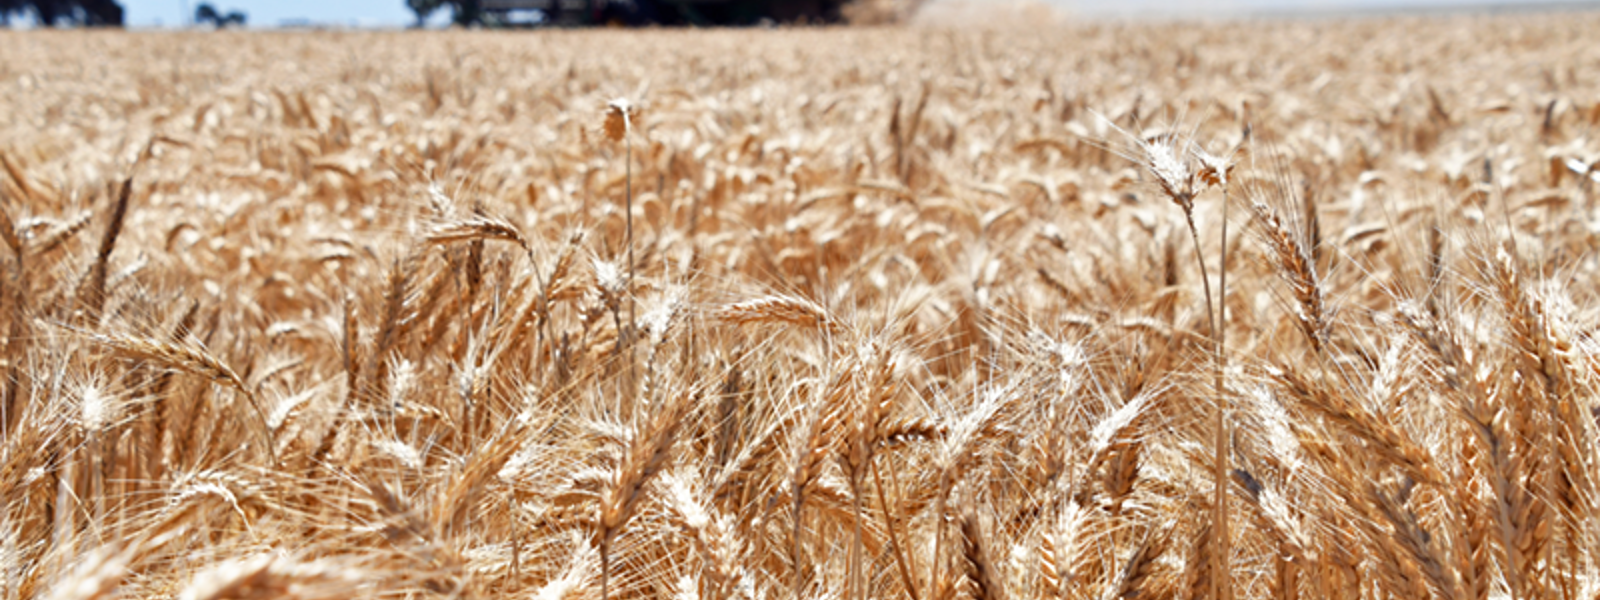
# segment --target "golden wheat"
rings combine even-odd
[[[1136,598],[1592,598],[1600,576],[1600,302],[1596,201],[1598,16],[1573,14],[1165,24],[1067,24],[737,31],[0,33],[0,596],[7,598],[838,598],[1065,600]],[[861,3],[858,20],[889,19],[916,2]]]

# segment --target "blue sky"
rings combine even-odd
[[[1246,11],[1371,9],[1389,6],[1443,6],[1465,4],[1525,4],[1539,0],[1048,0],[1051,4],[1075,13],[1132,14],[1149,12]],[[314,22],[369,27],[402,26],[414,19],[403,0],[211,0],[221,11],[244,10],[253,26],[274,26],[291,19],[310,19]],[[199,0],[122,0],[132,26],[172,26],[185,24]],[[436,20],[448,19],[448,9],[435,14]],[[969,2],[981,2],[985,0],[965,0]]]
[[[273,26],[290,19],[310,19],[314,21],[359,26],[399,26],[408,24],[415,18],[403,0],[209,0],[221,11],[240,10],[248,13],[250,24],[258,26]],[[170,26],[185,24],[200,0],[122,0],[129,24],[135,26],[165,25]],[[449,11],[441,10],[436,16],[445,17]]]

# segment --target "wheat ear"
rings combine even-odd
[[[87,334],[87,338],[125,356],[147,360],[166,367],[196,375],[231,388],[243,396],[256,415],[265,451],[272,462],[276,463],[275,451],[271,442],[271,431],[266,416],[250,386],[229,366],[197,343],[166,341],[123,333],[103,333],[99,334]]]
[[[661,405],[649,420],[645,429],[634,435],[631,445],[624,450],[623,461],[615,469],[600,498],[599,513],[596,523],[601,565],[602,600],[608,600],[611,569],[611,550],[614,539],[634,514],[643,496],[643,486],[667,466],[674,442],[690,408],[697,404],[698,397],[677,397]]]
[[[962,547],[967,579],[972,583],[973,600],[1004,600],[1003,577],[998,570],[979,515],[976,510],[969,507],[963,514],[960,525],[962,534]]]
[[[86,318],[97,321],[103,308],[106,293],[105,289],[108,269],[108,261],[122,230],[132,191],[133,179],[124,179],[112,208],[110,219],[97,251],[96,258],[84,280],[78,296]]]

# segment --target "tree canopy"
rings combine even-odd
[[[9,24],[11,17],[32,13],[43,26],[54,26],[62,24],[120,27],[124,25],[125,15],[123,7],[116,0],[0,0],[0,21]]]
[[[200,24],[208,23],[218,28],[223,28],[231,26],[244,26],[247,21],[247,14],[241,11],[234,10],[225,14],[221,12],[208,2],[203,2],[198,5],[194,18],[195,23]]]
[[[452,22],[459,25],[469,25],[481,21],[481,8],[479,0],[406,0],[407,7],[416,14],[417,18],[416,26],[421,27],[430,15],[442,7],[449,6],[452,12]]]

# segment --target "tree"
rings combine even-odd
[[[406,4],[417,16],[417,26],[421,27],[428,16],[438,9],[448,5],[452,12],[452,22],[457,25],[464,26],[483,24],[483,13],[480,0],[406,0]]]
[[[481,23],[482,17],[482,13],[479,0],[450,0],[453,10],[453,21],[456,25],[465,26]]]
[[[246,24],[247,14],[237,10],[230,11],[226,15],[220,12],[208,2],[202,2],[196,9],[194,21],[198,24],[210,23],[217,28],[225,28],[231,26],[242,26]]]
[[[78,4],[82,12],[79,22],[91,26],[102,26],[123,27],[125,20],[125,13],[123,8],[119,3],[112,0],[80,0],[75,4]]]
[[[420,28],[424,26],[427,18],[444,4],[444,0],[407,0],[407,5],[417,16],[416,27]]]
[[[0,0],[0,24],[9,24],[11,16],[25,14],[31,10],[40,24],[49,27],[61,24],[74,24],[97,27],[123,27],[125,14],[122,6],[114,0]]]

